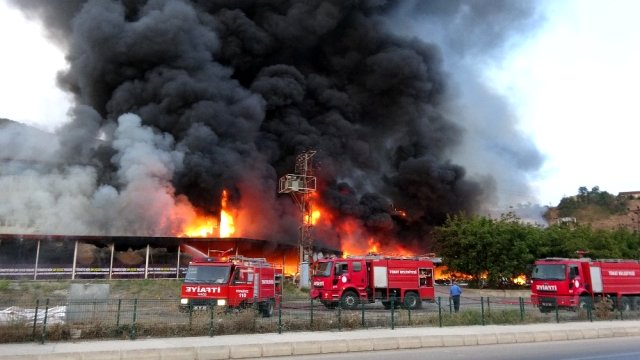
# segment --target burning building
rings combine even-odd
[[[443,54],[439,45],[393,32],[393,19],[409,6],[433,19],[477,13],[484,5],[463,5],[457,1],[435,1],[433,6],[379,1],[254,1],[200,0],[66,1],[62,4],[41,0],[25,0],[12,3],[44,23],[50,37],[65,51],[69,67],[60,71],[57,82],[75,98],[68,122],[57,129],[55,136],[44,141],[0,128],[4,166],[0,170],[0,227],[24,234],[62,234],[69,236],[149,237],[212,236],[207,229],[218,229],[227,218],[218,215],[227,211],[235,229],[229,236],[295,245],[299,238],[300,216],[290,199],[277,193],[278,176],[289,172],[298,154],[312,148],[317,151],[317,191],[313,200],[315,245],[354,254],[372,251],[395,253],[423,253],[430,250],[430,231],[452,213],[477,211],[495,195],[497,173],[472,176],[451,156],[464,140],[466,118],[452,119],[448,74],[442,69]],[[524,139],[497,146],[505,157],[490,164],[503,164],[504,178],[521,185],[518,174],[533,170],[539,156]],[[528,12],[510,12],[508,1],[491,11],[525,18]],[[12,149],[3,145],[9,140],[16,144]]]
[[[282,267],[285,274],[294,274],[298,272],[297,247],[286,243],[243,238],[195,238],[161,237],[110,236],[17,235],[13,234],[0,234],[0,279],[31,279],[36,280],[59,279],[116,279],[179,278],[184,276],[189,261],[196,257],[216,257],[240,254],[248,257],[263,258]],[[341,255],[339,251],[314,247],[314,256]]]

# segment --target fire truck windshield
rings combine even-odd
[[[539,264],[534,267],[531,278],[538,280],[564,280],[566,276],[566,266],[562,264]]]
[[[184,282],[187,283],[207,283],[220,284],[227,283],[229,278],[230,272],[230,266],[206,266],[190,265],[187,271]]]
[[[332,266],[333,262],[319,262],[318,264],[317,262],[314,271],[314,276],[323,277],[327,277],[331,275]]]

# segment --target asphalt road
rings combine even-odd
[[[346,353],[319,355],[297,356],[298,360],[386,360],[391,359],[414,360],[465,360],[469,359],[478,360],[580,360],[635,360],[640,359],[640,337],[623,337],[621,338],[612,338],[566,341],[557,341],[542,343],[505,344],[495,345],[431,348],[426,348],[411,350],[400,350]],[[270,360],[291,360],[291,357],[274,357]]]

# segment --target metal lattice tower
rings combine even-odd
[[[279,181],[279,193],[289,193],[292,197],[300,209],[302,217],[300,229],[299,248],[299,259],[300,263],[307,261],[311,258],[313,242],[311,232],[313,226],[311,222],[311,215],[312,213],[311,204],[309,200],[310,194],[316,191],[316,178],[313,173],[311,158],[315,155],[316,151],[309,150],[297,156],[296,161],[294,174],[287,174],[281,177]]]

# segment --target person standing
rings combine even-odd
[[[451,286],[450,289],[450,295],[452,299],[454,308],[454,311],[457,313],[459,311],[460,303],[460,297],[462,293],[461,289],[458,285],[456,281],[453,281]]]

